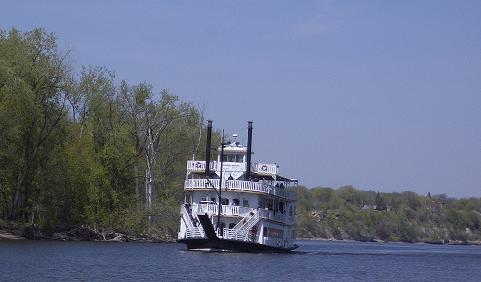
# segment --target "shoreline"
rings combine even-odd
[[[25,240],[38,241],[51,241],[92,242],[123,243],[135,242],[146,243],[174,243],[177,241],[150,237],[141,237],[141,238],[118,233],[111,233],[116,235],[115,237],[110,239],[98,238],[86,238],[72,237],[62,233],[54,233],[50,236],[46,236],[34,239],[20,235],[16,235],[22,233],[18,230],[10,231],[0,229],[0,241],[21,241]],[[377,239],[363,241],[350,239],[335,239],[315,237],[309,237],[307,238],[296,238],[296,240],[313,241],[347,242],[372,243],[388,243],[409,244],[411,245],[416,244],[439,245],[454,245],[477,246],[481,246],[481,241],[461,241],[457,240],[441,241],[420,241],[416,242],[394,241],[385,241]]]
[[[368,240],[341,239],[313,237],[308,237],[306,238],[296,238],[296,240],[315,241],[320,241],[343,242],[350,242],[373,243],[388,243],[411,244],[417,244],[440,245],[456,245],[477,246],[481,246],[481,241],[462,241],[458,240],[432,241],[418,241],[414,242],[402,241],[386,241],[378,239]]]
[[[54,232],[47,232],[36,227],[32,226],[2,226],[0,229],[0,241],[19,241],[23,240],[42,241],[72,241],[109,242],[135,242],[158,243],[171,243],[176,241],[168,235],[148,234],[127,234],[113,231],[107,232],[98,232],[87,227],[79,226],[61,230]]]
[[[74,242],[93,242],[116,243],[127,243],[131,242],[136,243],[175,243],[175,240],[164,240],[148,239],[130,238],[129,240],[111,239],[94,239],[70,238],[66,238],[46,237],[35,239],[24,237],[25,236],[16,235],[11,232],[0,230],[0,242],[3,241],[51,241]]]
[[[8,231],[2,230],[0,230],[0,240],[16,240],[14,241],[22,240],[26,240],[26,238],[22,236],[16,235],[13,233]]]

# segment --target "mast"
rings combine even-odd
[[[253,127],[252,126],[253,122],[252,121],[248,121],[248,134],[247,153],[247,158],[246,177],[245,177],[248,182],[251,178],[251,163],[252,145],[252,131]]]
[[[210,168],[211,150],[211,142],[212,124],[212,120],[208,120],[207,131],[206,150],[206,155],[205,159],[206,163],[205,168],[205,175],[208,177],[210,174]]]
[[[220,221],[221,211],[222,207],[221,202],[222,201],[221,194],[222,189],[223,173],[223,166],[224,148],[225,144],[224,143],[224,130],[222,130],[221,150],[220,157],[221,166],[220,169],[219,191],[218,196],[219,194],[218,206],[218,210],[217,225],[219,229],[220,236],[223,237],[223,228],[221,228]]]

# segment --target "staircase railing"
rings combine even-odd
[[[200,237],[205,237],[204,235],[205,233],[202,227],[200,226],[196,227],[191,228],[193,229],[187,229],[186,232],[186,236],[187,238]]]
[[[194,228],[193,223],[192,216],[188,211],[185,205],[183,205],[182,208],[182,218],[183,218],[185,223],[186,223],[188,229],[192,229]]]
[[[185,235],[187,238],[198,237],[205,237],[205,233],[201,225],[194,226],[193,222],[194,220],[194,216],[191,211],[190,213],[187,209],[185,205],[183,205],[182,208],[182,217],[184,221],[186,224],[186,230]]]
[[[244,234],[245,233],[249,230],[256,224],[259,222],[259,209],[257,209],[254,213],[250,213],[240,221],[239,222],[236,226],[234,226],[233,230],[237,231],[236,232]]]

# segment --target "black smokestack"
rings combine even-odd
[[[212,121],[210,120],[208,120],[207,131],[206,150],[206,155],[205,159],[206,163],[205,170],[205,174],[208,175],[210,174],[210,167],[211,149],[211,143],[212,125]]]
[[[247,163],[246,176],[246,180],[250,180],[251,176],[251,163],[252,145],[252,128],[253,130],[252,123],[253,123],[252,121],[248,121],[248,134],[247,153]]]

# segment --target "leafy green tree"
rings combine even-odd
[[[375,203],[376,207],[376,210],[381,211],[383,211],[387,209],[386,203],[385,203],[384,199],[379,192],[376,195]]]
[[[116,86],[113,72],[103,67],[83,67],[78,75],[72,73],[68,63],[68,53],[58,52],[55,36],[39,29],[23,33],[13,29],[8,32],[0,31],[0,217],[22,222],[31,222],[52,230],[60,226],[79,225],[89,225],[99,230],[116,229],[144,232],[151,227],[160,232],[175,234],[178,223],[178,206],[182,199],[182,184],[185,168],[185,160],[198,153],[204,130],[202,113],[190,103],[183,102],[176,96],[163,89],[157,96],[148,82],[130,86],[125,80]],[[151,210],[142,209],[147,170],[149,170],[153,193]],[[145,219],[148,214],[155,217],[154,225],[150,227]],[[214,134],[214,140],[218,139],[218,134]]]
[[[36,205],[36,199],[32,198],[34,192],[36,181],[35,177],[39,168],[41,155],[48,155],[53,148],[47,143],[51,142],[65,118],[67,109],[65,104],[70,74],[70,69],[66,61],[67,56],[58,52],[55,35],[46,33],[43,29],[36,29],[22,34],[14,28],[8,33],[0,32],[0,86],[0,98],[2,123],[0,127],[0,139],[4,140],[7,149],[1,153],[2,163],[12,161],[4,181],[9,182],[13,190],[10,211],[10,219],[26,218],[29,212],[25,208],[26,204]]]

